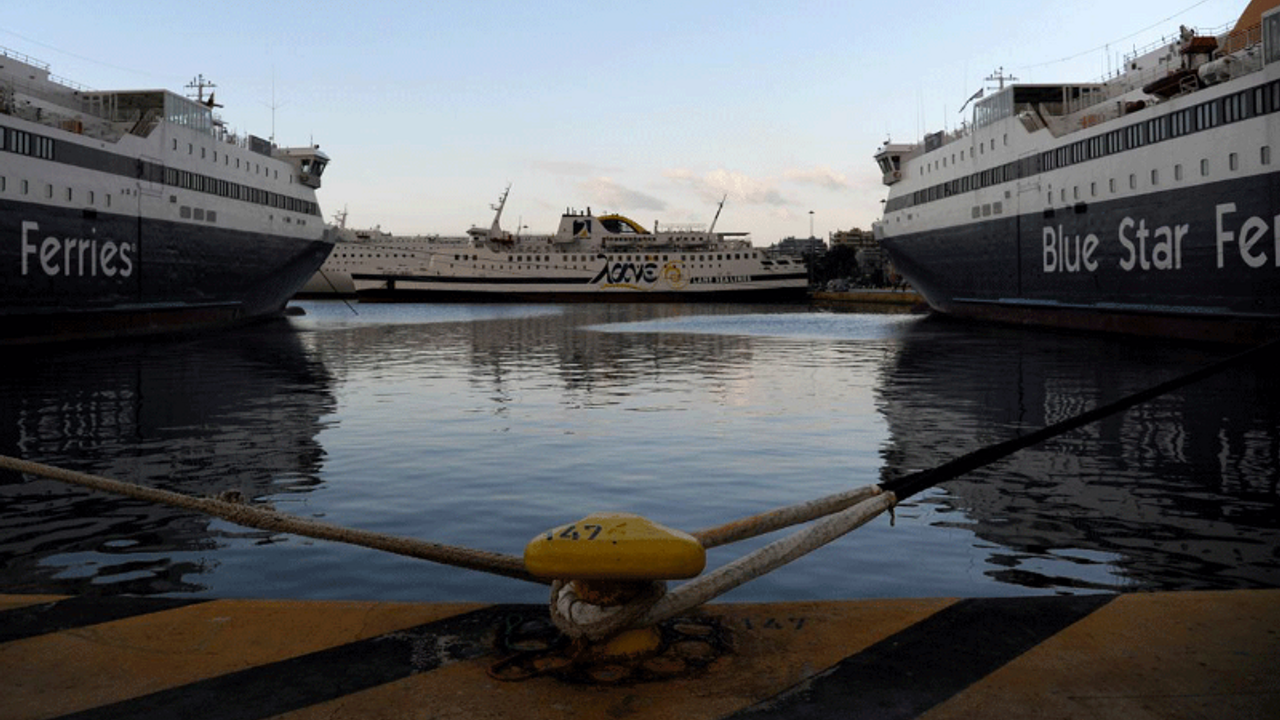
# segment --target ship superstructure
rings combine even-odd
[[[952,315],[1009,322],[1202,339],[1249,341],[1274,334],[1280,326],[1280,143],[1280,13],[1274,0],[1255,1],[1233,26],[1205,32],[1183,27],[1175,39],[1129,56],[1122,71],[1102,82],[1077,84],[1019,84],[996,72],[997,88],[974,104],[972,120],[958,131],[927,134],[919,144],[887,143],[874,155],[890,191],[875,232],[899,271],[935,310]]]
[[[282,148],[260,137],[231,133],[213,110],[218,106],[203,76],[193,81],[194,99],[165,90],[96,91],[54,76],[47,65],[16,52],[0,49],[0,341],[17,342],[103,338],[220,326],[279,314],[295,291],[310,277],[330,251],[315,193],[329,159],[317,146]]]

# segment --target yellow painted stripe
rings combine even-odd
[[[985,677],[938,695],[931,647],[964,663],[963,648],[940,618],[997,618],[1014,598],[994,601],[937,599],[759,604],[712,604],[703,611],[729,630],[731,651],[703,670],[667,680],[613,686],[577,684],[546,676],[511,683],[494,680],[487,672],[497,659],[492,633],[511,618],[539,613],[533,606],[440,605],[361,602],[211,601],[16,640],[0,645],[0,719],[42,720],[96,708],[95,718],[205,695],[223,702],[248,683],[272,697],[276,686],[303,677],[333,687],[328,674],[346,675],[341,659],[360,646],[371,664],[387,661],[405,666],[342,696],[299,690],[300,702],[262,713],[262,705],[211,707],[210,717],[231,717],[226,708],[264,715],[297,706],[280,718],[525,717],[726,718],[749,708],[751,717],[839,716],[839,708],[821,703],[850,696],[831,691],[831,684],[858,678],[876,657],[893,661],[905,692],[931,696],[922,717],[937,720],[983,717],[1106,718],[1224,717],[1280,718],[1280,590],[1247,591],[1134,594],[1103,598],[1096,608],[986,672]],[[20,608],[54,599],[0,596],[0,608]],[[1010,628],[997,622],[990,626],[965,624],[978,640]],[[1039,604],[1053,598],[1028,598],[1022,615],[1042,616]],[[424,657],[452,657],[449,662],[417,664],[419,642]]]
[[[412,709],[425,717],[441,714],[458,717],[518,717],[530,720],[561,718],[571,714],[583,718],[614,717],[693,720],[721,718],[778,694],[844,658],[922,620],[955,602],[947,599],[914,600],[710,605],[705,610],[733,630],[733,653],[717,661],[707,672],[684,678],[615,687],[566,683],[547,676],[516,682],[497,682],[486,673],[495,658],[490,656],[455,664],[277,717],[293,720],[328,720],[335,717],[357,717],[367,720],[391,720],[405,717]]]
[[[30,720],[52,717],[123,700],[440,619],[480,606],[456,604],[435,605],[363,602],[215,601],[21,640],[0,645],[0,696],[4,696],[0,718]]]
[[[1280,718],[1280,590],[1123,594],[1102,609],[1045,641],[948,702],[923,715],[929,720],[968,720],[979,717],[1019,717],[1034,707],[1035,717],[1043,719],[1107,718],[1150,719],[1209,717],[1234,718]]]
[[[0,595],[0,611],[58,601],[63,599],[67,596],[51,595]]]

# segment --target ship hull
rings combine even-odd
[[[1105,202],[1076,204],[1051,211],[1018,214],[991,221],[882,239],[897,269],[936,311],[960,317],[1096,331],[1106,331],[1218,341],[1250,342],[1275,335],[1280,328],[1280,264],[1280,173],[1269,173]]]
[[[807,298],[808,286],[805,273],[777,274],[762,277],[694,278],[688,283],[677,286],[660,278],[654,281],[610,282],[599,273],[578,276],[509,278],[505,279],[417,275],[356,274],[351,277],[361,300],[465,302],[610,302],[627,303],[650,302],[801,302]]]
[[[96,339],[217,328],[280,315],[290,297],[315,272],[333,246],[328,242],[160,220],[145,217],[0,200],[0,337],[0,344]]]

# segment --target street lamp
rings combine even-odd
[[[812,239],[814,236],[814,227],[813,223],[814,219],[814,211],[810,210],[809,212],[810,218],[810,238]]]

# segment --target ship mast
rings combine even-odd
[[[500,197],[499,203],[495,205],[490,206],[496,212],[489,232],[490,239],[496,239],[501,235],[500,220],[510,188],[510,183]]]
[[[715,215],[707,233],[708,240],[710,240],[713,236],[715,226],[722,210],[724,204],[727,199],[727,194],[725,194],[718,205]]]

